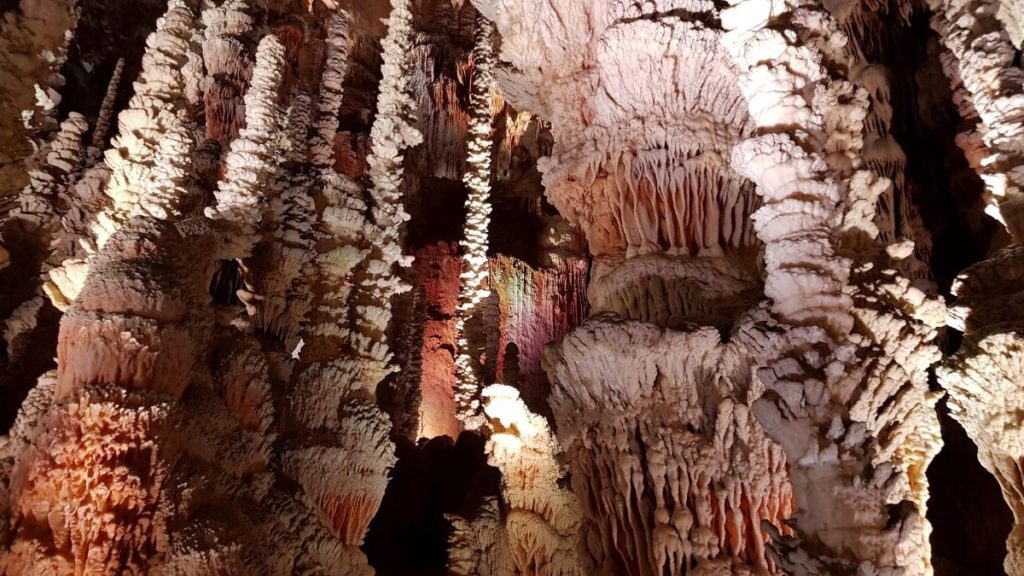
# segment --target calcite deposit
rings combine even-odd
[[[0,0],[0,515],[0,575],[237,574],[632,576],[756,574],[902,576],[1024,573],[1024,189],[1024,6],[1014,0]]]

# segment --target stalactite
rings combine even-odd
[[[759,384],[751,378],[749,353],[738,343],[721,343],[717,329],[702,328],[686,332],[660,329],[648,324],[600,315],[591,318],[548,353],[544,363],[554,383],[550,400],[562,445],[567,446],[573,467],[572,481],[585,513],[586,571],[631,574],[685,574],[693,564],[703,569],[769,571],[773,567],[767,555],[768,539],[761,522],[780,527],[792,510],[793,498],[786,472],[786,460],[779,447],[767,441],[754,418],[748,402],[759,395]]]
[[[470,137],[467,147],[467,172],[462,178],[469,191],[465,202],[466,220],[463,238],[460,243],[464,262],[462,268],[458,311],[456,317],[457,353],[455,358],[457,385],[455,398],[457,418],[469,429],[478,428],[479,396],[481,388],[476,361],[471,357],[466,332],[466,323],[470,320],[480,303],[490,296],[488,254],[491,205],[491,156],[493,147],[491,113],[491,100],[493,55],[492,40],[493,27],[489,21],[478,18],[473,55],[474,71],[471,105]]]
[[[939,547],[933,569],[929,513],[927,469],[942,443],[929,378],[943,324],[965,337],[936,372],[952,416],[963,425],[1017,520],[1007,543],[1006,572],[1024,576],[1024,438],[1020,434],[1024,257],[1024,108],[1021,0],[928,0],[933,34],[923,28],[925,0],[452,0],[353,1],[146,0],[91,3],[66,0],[0,0],[0,396],[0,421],[17,416],[0,443],[0,574],[339,574],[447,572],[466,575],[931,574],[951,558]],[[950,209],[945,195],[970,196],[970,186],[934,182],[963,169],[938,166],[927,138],[954,134],[1010,238]],[[929,241],[968,228],[971,246],[990,251],[955,280],[950,310],[932,294],[952,269]],[[993,519],[963,530],[987,538]]]

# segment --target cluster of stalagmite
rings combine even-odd
[[[845,39],[826,12],[809,3],[734,2],[720,12],[708,4],[677,13],[652,7],[545,2],[546,25],[524,26],[531,19],[516,2],[478,2],[503,35],[501,58],[511,65],[502,85],[515,103],[551,120],[557,147],[541,164],[549,197],[569,218],[581,222],[596,260],[590,292],[596,316],[549,354],[554,387],[550,401],[573,466],[573,479],[594,531],[607,535],[589,553],[596,566],[649,573],[680,570],[692,562],[736,562],[757,569],[775,569],[767,557],[761,519],[775,524],[775,535],[795,504],[795,538],[776,541],[783,570],[818,573],[868,566],[925,574],[930,568],[924,470],[939,446],[933,394],[927,391],[927,368],[939,358],[933,341],[944,309],[903,276],[914,247],[887,224],[881,244],[875,209],[891,182],[866,169],[863,154],[869,95],[843,76],[852,74]],[[692,477],[708,461],[735,486],[757,494],[771,514],[736,505],[732,518],[743,518],[729,534],[695,532],[705,519],[677,521],[655,487],[653,502],[636,508],[630,494],[661,485],[664,468],[649,463],[654,451]],[[668,328],[661,337],[686,341],[677,348],[727,355],[759,376],[722,389],[729,370],[717,363],[710,381],[706,369],[628,369],[618,367],[674,355],[641,337],[653,324]],[[772,489],[748,487],[733,460],[749,451],[772,455],[757,473]],[[667,491],[677,501],[726,500],[719,488],[697,483]],[[708,438],[714,459],[684,451],[694,444],[660,431],[684,426]],[[771,308],[757,306],[762,290],[757,269],[749,258],[757,239],[764,243],[764,292]],[[674,387],[694,388],[676,414],[649,408],[658,399],[685,396]],[[735,332],[734,341],[702,344],[711,334],[691,326],[695,322]],[[621,501],[611,505],[604,485],[621,486]],[[704,418],[693,421],[686,408],[704,403]],[[613,441],[647,433],[666,440]],[[725,430],[742,430],[724,446]],[[608,402],[626,397],[608,417]],[[633,454],[636,444],[646,447],[644,460]],[[739,406],[716,419],[718,408]],[[598,362],[615,351],[617,362]],[[632,472],[618,469],[633,458]],[[875,140],[886,127],[872,126]],[[625,424],[642,418],[639,430]],[[643,374],[662,375],[649,384]],[[548,81],[551,70],[564,80]]]
[[[392,0],[388,3],[326,0],[138,0],[150,36],[111,28],[115,3],[0,0],[0,390],[24,402],[0,447],[0,574],[372,574],[378,512],[437,497],[408,515],[430,525],[431,565],[460,575],[933,574],[927,468],[942,444],[936,406],[941,393],[997,481],[1016,521],[1007,544],[1006,573],[1024,576],[1024,245],[1024,4],[1019,0],[926,0],[941,64],[962,123],[948,128],[984,187],[988,211],[1009,233],[956,279],[948,309],[929,273],[933,252],[914,175],[920,153],[900,145],[906,82],[879,63],[885,17],[913,28],[926,3],[905,1],[727,0]],[[943,360],[936,342],[945,327],[965,334],[960,350]],[[76,29],[104,29],[111,38],[76,38]],[[473,471],[458,489],[440,485],[466,470]]]
[[[157,29],[147,40],[147,49],[143,57],[143,68],[128,107],[118,115],[118,134],[105,154],[105,165],[87,173],[79,184],[87,201],[100,206],[88,223],[89,230],[77,239],[87,253],[79,257],[68,258],[51,272],[47,291],[56,307],[65,308],[75,299],[83,286],[92,255],[137,211],[143,211],[156,218],[164,218],[178,210],[183,199],[174,189],[181,186],[190,169],[193,127],[188,118],[188,105],[184,96],[186,80],[183,69],[197,46],[192,45],[194,25],[189,6],[183,1],[169,3],[167,12],[157,24]],[[93,200],[98,187],[107,198]]]
[[[517,108],[532,110],[551,122],[556,147],[540,164],[548,196],[563,215],[582,227],[595,258],[589,293],[594,315],[548,353],[545,366],[553,382],[549,402],[571,469],[570,479],[583,511],[581,563],[587,573],[681,574],[695,568],[712,571],[774,571],[762,522],[781,527],[794,508],[783,452],[765,437],[749,408],[762,389],[751,376],[756,359],[742,345],[721,341],[719,330],[729,331],[738,316],[762,297],[750,214],[758,205],[753,186],[729,166],[732,147],[751,132],[752,123],[721,40],[722,32],[703,23],[716,17],[713,6],[699,4],[692,15],[653,7],[550,1],[530,9],[514,2],[477,2],[501,33],[502,88]]]
[[[88,126],[73,114],[43,152],[17,213],[53,227],[60,221],[77,247],[54,252],[79,257],[78,268],[66,264],[49,287],[54,301],[67,309],[60,330],[56,372],[45,375],[31,392],[2,450],[3,573],[223,573],[290,574],[307,570],[335,574],[372,574],[359,547],[381,500],[393,457],[387,419],[374,403],[373,389],[389,368],[384,333],[389,296],[374,287],[395,285],[373,260],[353,294],[336,284],[374,248],[394,261],[391,221],[371,228],[359,186],[333,171],[329,145],[336,131],[348,56],[347,15],[329,15],[319,118],[313,119],[309,95],[285,91],[296,55],[275,36],[258,32],[254,7],[241,1],[205,5],[200,17],[195,3],[172,0],[149,38],[132,100],[119,117],[119,132],[101,164],[75,179],[86,151],[81,139]],[[290,315],[287,334],[256,332],[271,327],[261,291],[273,274]],[[239,269],[241,307],[228,313],[223,301],[211,307],[211,278],[232,267]],[[224,142],[225,154],[214,151],[210,205],[204,209],[203,189],[211,174],[196,160],[207,153],[196,140]],[[409,29],[393,25],[394,91],[381,97],[408,101],[399,81],[402,39]],[[378,151],[390,161],[387,129],[403,119],[399,110],[378,114]],[[376,195],[375,215],[399,212],[393,191]],[[291,358],[275,349],[300,337],[311,344],[305,355],[298,346]],[[340,306],[336,316],[301,315],[303,311]],[[284,166],[305,175],[307,165],[320,173],[314,180],[285,173]],[[266,250],[267,240],[291,242],[293,250]],[[323,238],[332,241],[310,260],[308,247]],[[100,123],[113,105],[113,87],[104,100]],[[105,127],[97,125],[92,143],[102,146]],[[314,119],[320,138],[305,136]],[[367,295],[383,298],[379,307],[370,306]],[[348,316],[364,321],[347,331]],[[251,69],[245,55],[254,52]]]
[[[45,139],[56,127],[56,110],[60,100],[60,89],[64,82],[59,70],[65,61],[67,47],[73,36],[79,13],[74,0],[25,0],[18,3],[16,9],[5,11],[0,22],[0,197],[6,200],[28,183],[28,167],[26,162],[33,152],[33,139]]]

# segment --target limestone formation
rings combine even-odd
[[[196,574],[690,575],[910,575],[991,573],[1006,539],[1005,572],[1024,576],[1024,501],[1021,375],[1024,371],[1024,132],[1023,3],[1008,0],[0,0],[0,421],[0,575]]]
[[[491,102],[490,93],[493,83],[492,69],[493,65],[492,24],[481,18],[478,23],[473,54],[474,70],[469,133],[470,137],[467,147],[467,171],[463,179],[469,191],[466,200],[466,219],[464,235],[460,243],[463,253],[463,261],[456,326],[458,352],[455,359],[458,390],[456,394],[457,414],[460,420],[470,428],[478,427],[480,383],[478,374],[479,369],[470,354],[468,340],[465,333],[467,323],[479,306],[491,294],[488,287],[489,269],[487,255],[491,205],[490,195],[491,159],[493,145],[490,108]]]

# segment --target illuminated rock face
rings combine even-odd
[[[924,573],[930,570],[924,469],[939,447],[933,395],[927,391],[926,370],[939,356],[931,344],[944,309],[906,280],[913,244],[894,237],[892,206],[883,206],[884,236],[875,221],[879,196],[892,197],[881,174],[896,174],[873,139],[870,163],[863,156],[869,95],[851,82],[851,52],[831,16],[817,6],[736,2],[722,9],[703,3],[646,4],[543,2],[527,9],[518,2],[481,0],[478,5],[503,34],[501,59],[508,64],[500,83],[514,103],[549,119],[557,145],[540,165],[551,202],[585,230],[595,262],[590,291],[592,309],[613,314],[593,318],[551,352],[552,406],[591,530],[605,536],[589,553],[595,570],[682,571],[689,562],[731,563],[769,569],[760,519],[777,524],[794,511],[795,543],[776,542],[783,571],[826,573],[859,565]],[[694,470],[710,459],[713,471],[730,479],[694,489],[717,502],[726,501],[722,484],[760,495],[774,512],[764,514],[736,505],[736,531],[711,537],[670,520],[673,508],[662,503],[662,487],[679,474],[651,461],[657,449],[680,470]],[[646,408],[664,386],[696,387],[681,408],[683,415],[706,402],[708,414],[736,403],[746,417],[739,438],[772,461],[758,477],[779,489],[758,492],[746,483],[725,446],[711,442],[712,459],[684,451],[692,444],[657,429],[676,430],[687,424],[718,441],[731,427],[728,418],[698,422]],[[758,378],[729,386],[726,364],[703,370],[619,370],[653,356],[667,362],[695,347],[696,323],[734,334],[736,342],[707,344],[707,355],[730,353]],[[664,338],[680,338],[678,352],[632,341],[654,326],[669,328]],[[605,423],[586,420],[587,407],[620,406],[625,413]],[[624,356],[616,363],[600,364],[595,349]],[[619,503],[610,505],[607,486],[621,486]],[[764,242],[763,273],[753,255]],[[756,306],[764,294],[771,305],[766,311]],[[857,81],[875,87],[863,74]]]
[[[1007,554],[1004,565],[1007,575],[1024,574],[1024,500],[1020,497],[1022,482],[1018,470],[1023,456],[1019,416],[1022,407],[1020,385],[1023,356],[1020,313],[1014,304],[1020,296],[1022,251],[1018,244],[996,253],[993,257],[967,269],[954,286],[958,301],[950,316],[950,324],[966,333],[965,342],[961,349],[938,370],[939,382],[948,391],[951,415],[961,423],[978,448],[979,459],[984,467],[995,476],[1014,517],[1015,525],[1006,544]]]
[[[561,443],[566,446],[572,465],[573,490],[581,501],[587,521],[583,538],[587,572],[646,575],[685,573],[689,565],[703,570],[772,571],[762,521],[779,526],[794,510],[783,450],[766,440],[748,404],[760,394],[759,383],[753,378],[750,355],[741,345],[722,343],[717,329],[672,330],[602,314],[589,319],[548,354],[546,366],[554,382],[551,401]]]
[[[509,64],[499,82],[513,103],[551,121],[555,145],[550,156],[540,162],[548,197],[564,216],[582,228],[595,259],[588,293],[594,316],[549,351],[546,367],[553,384],[549,402],[571,465],[572,485],[583,509],[582,564],[590,573],[681,574],[690,569],[773,571],[762,521],[779,526],[794,510],[783,452],[765,437],[749,408],[762,389],[752,377],[756,359],[740,345],[722,343],[718,335],[761,298],[761,281],[755,259],[758,244],[750,216],[759,204],[753,184],[735,172],[728,161],[733,147],[751,133],[752,123],[719,31],[703,22],[717,17],[711,4],[686,5],[691,14],[625,4],[548,2],[528,8],[516,2],[476,2],[502,33],[501,59]]]
[[[0,442],[0,574],[373,574],[374,526],[383,525],[416,557],[387,559],[392,572],[474,575],[933,574],[928,509],[965,504],[929,501],[928,466],[941,446],[935,407],[942,390],[1017,520],[1007,544],[1006,572],[1024,575],[1021,288],[1024,277],[1024,107],[1020,0],[843,1],[787,0],[269,0],[0,0],[0,392],[17,419]],[[915,200],[957,212],[915,186],[928,164],[905,143],[907,109],[940,117],[1005,233],[954,282],[949,310],[937,295],[930,236],[951,232],[919,215]],[[923,45],[928,21],[935,50],[930,74],[947,76],[950,97],[919,98],[932,78],[874,63],[894,30],[905,30]],[[943,359],[935,342],[944,326],[963,333],[963,344]],[[396,485],[414,494],[406,507],[389,500]]]
[[[1024,233],[1024,73],[1018,63],[1022,36],[1020,3],[1012,2],[995,3],[938,1],[929,3],[934,13],[931,20],[944,48],[943,69],[957,95],[956,103],[968,127],[958,139],[987,188],[986,213],[998,220],[1012,239],[1011,244],[964,271],[951,287],[957,303],[950,311],[948,325],[965,334],[963,347],[938,370],[940,384],[948,391],[951,416],[961,423],[978,448],[979,461],[997,480],[1016,522],[1008,538],[1004,568],[1009,575],[1024,574],[1024,502],[1021,497],[1022,480],[1018,471],[1022,457],[1020,424],[1021,396],[1021,311],[1020,300],[1022,256],[1021,243]]]

